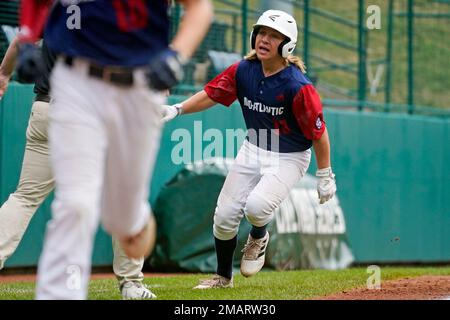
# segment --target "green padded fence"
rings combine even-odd
[[[450,140],[450,122],[445,120],[399,115],[345,113],[331,112],[326,115],[329,123],[333,146],[333,160],[339,180],[338,184],[343,207],[347,217],[349,235],[357,261],[431,261],[448,260],[450,256],[450,212],[449,207],[450,183],[450,170],[448,166],[450,158],[450,149],[446,146]]]
[[[447,146],[450,139],[450,120],[428,117],[366,112],[364,113],[326,109],[325,116],[329,129],[332,147],[332,160],[337,179],[340,202],[345,215],[350,243],[357,262],[427,262],[450,261],[450,178],[450,150]],[[164,181],[168,181],[181,167],[175,168],[170,162],[170,152],[177,143],[170,140],[171,131],[179,127],[187,128],[190,132],[194,132],[194,121],[203,120],[203,129],[217,127],[222,130],[243,125],[240,108],[236,103],[229,109],[219,105],[201,114],[186,115],[168,124],[164,134],[155,174],[161,174],[154,178],[152,189],[153,200]],[[316,164],[313,159],[309,172],[314,173]],[[204,148],[209,142],[203,142]]]

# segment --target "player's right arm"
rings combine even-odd
[[[205,85],[204,90],[199,91],[194,95],[181,103],[170,106],[164,106],[164,114],[163,121],[166,122],[181,114],[186,114],[198,112],[205,110],[219,103],[229,107],[237,97],[237,93],[236,74],[239,63],[239,61],[229,67]]]
[[[18,45],[19,41],[18,37],[15,37],[10,44],[2,61],[0,67],[0,99],[4,95],[6,91],[11,77],[15,68],[19,49]]]
[[[163,122],[168,122],[176,117],[181,114],[185,114],[194,113],[206,110],[216,104],[216,102],[210,98],[204,90],[198,92],[192,96],[181,103],[176,104],[172,105],[163,105]]]
[[[40,39],[45,25],[52,5],[55,0],[22,0],[20,10],[20,28],[19,37],[20,43],[34,43]]]
[[[209,0],[178,0],[178,2],[182,3],[185,9],[185,14],[183,15],[180,27],[171,44],[171,47],[186,58],[190,58],[200,44],[207,32],[213,19],[213,6]]]
[[[42,36],[43,31],[54,0],[22,0],[20,8],[20,29],[18,35],[19,46],[18,51],[17,74],[17,81],[25,83],[32,83],[35,81],[39,74],[43,72],[43,67],[40,49],[35,44]]]
[[[213,8],[210,0],[177,0],[184,6],[185,11],[181,21],[180,27],[168,49],[161,51],[150,63],[146,76],[150,87],[159,91],[163,91],[176,85],[183,77],[183,66],[193,54],[206,34],[212,21],[213,15]]]

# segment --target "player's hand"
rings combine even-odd
[[[148,82],[149,86],[152,88],[160,91],[169,89],[174,86],[181,81],[184,75],[183,70],[183,64],[184,62],[180,55],[175,51],[169,48],[165,50],[155,57],[150,63],[147,70],[146,75]]]
[[[169,105],[163,105],[163,115],[162,122],[167,122],[173,119],[182,113],[182,104],[180,103],[181,104]]]
[[[9,83],[10,77],[5,75],[4,74],[0,72],[0,99],[2,98],[6,91]]]
[[[26,43],[21,45],[20,44],[18,59],[16,68],[17,76],[17,81],[24,83],[34,83],[36,79],[44,70],[44,64],[42,59],[41,50],[38,46],[30,43]]]
[[[316,175],[319,179],[317,187],[318,195],[321,205],[332,198],[336,192],[337,187],[336,189],[335,175],[332,171],[331,167],[327,167],[329,168],[325,168],[317,170]]]

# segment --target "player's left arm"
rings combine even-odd
[[[335,175],[332,170],[331,166],[330,153],[330,144],[328,132],[326,128],[319,139],[313,141],[313,147],[315,152],[317,165],[318,170],[316,172],[316,176],[319,178],[317,188],[318,196],[320,204],[324,203],[333,197],[337,189],[335,179]]]
[[[319,178],[317,188],[320,204],[324,203],[333,197],[336,191],[335,176],[331,168],[330,151],[330,142],[328,133],[325,122],[323,118],[323,108],[318,93],[312,85],[308,84],[301,88],[294,98],[293,103],[293,112],[298,124],[306,138],[312,140],[313,148],[316,156],[317,168],[316,176]]]
[[[313,146],[316,158],[317,163],[317,167],[318,169],[331,168],[330,151],[330,142],[328,132],[326,128],[325,128],[323,133],[319,139],[315,140],[313,140]]]

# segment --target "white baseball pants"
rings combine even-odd
[[[88,76],[86,62],[76,59],[70,68],[60,61],[56,63],[51,79],[52,96],[55,102],[50,112],[49,141],[51,162],[56,186],[55,197],[52,207],[52,218],[47,227],[43,252],[39,261],[36,299],[86,299],[91,266],[91,259],[94,236],[100,219],[106,230],[118,239],[136,234],[147,224],[151,211],[148,203],[150,180],[160,141],[162,111],[160,106],[166,102],[163,94],[151,91],[147,86],[142,70],[135,70],[135,84],[129,88],[122,88]]]
[[[245,140],[239,151],[234,163],[228,174],[218,199],[214,219],[213,232],[215,237],[221,240],[228,240],[233,238],[237,235],[240,223],[244,215],[251,224],[258,227],[268,224],[273,218],[273,212],[289,194],[290,189],[305,175],[310,163],[311,155],[311,149],[302,152],[284,153],[271,152],[260,148]]]

